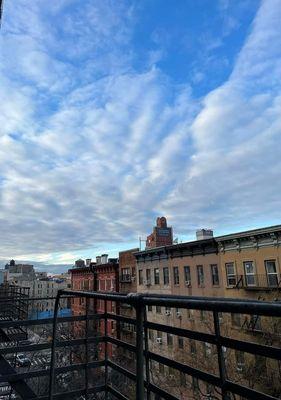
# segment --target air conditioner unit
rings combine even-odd
[[[166,316],[170,316],[171,315],[171,311],[170,310],[166,310],[165,313]]]
[[[162,344],[162,338],[158,337],[156,339],[156,343],[161,344]]]
[[[132,276],[131,281],[134,282],[135,282],[136,279],[135,276]]]
[[[237,364],[236,368],[237,372],[243,372],[244,368],[244,364],[240,363],[237,363]]]
[[[192,286],[191,285],[191,281],[189,280],[187,281],[185,281],[185,285],[188,287]]]
[[[182,316],[181,312],[179,310],[177,313],[176,311],[176,316],[177,318],[181,318]]]

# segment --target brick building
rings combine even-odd
[[[137,292],[210,297],[229,297],[233,298],[277,301],[281,299],[281,225],[217,237],[213,237],[210,230],[197,231],[197,240],[179,244],[151,248],[135,253],[136,258]],[[269,358],[258,356],[254,357],[244,352],[228,349],[224,349],[227,373],[236,381],[273,395],[281,395],[280,372],[277,361]],[[212,360],[216,357],[216,348],[210,344],[171,335],[152,330],[149,334],[149,350],[216,374],[215,364]],[[231,315],[225,314],[220,317],[221,330],[228,337],[266,344],[269,342],[277,347],[281,347],[280,332],[280,320],[263,317],[250,318],[246,315],[239,314]],[[179,374],[155,362],[153,379],[159,385],[167,388],[181,399],[196,399],[215,398],[215,388],[183,374]],[[165,325],[169,325],[190,330],[196,330],[207,333],[212,333],[213,319],[211,313],[192,310],[177,309],[149,306],[147,310],[147,317],[149,321]]]
[[[172,245],[173,243],[173,235],[172,228],[167,226],[167,221],[165,217],[158,217],[156,221],[156,225],[153,229],[153,232],[147,237],[146,244],[146,248],[153,248],[163,246]]]
[[[119,266],[118,259],[114,258],[108,258],[108,254],[104,254],[96,257],[96,262],[91,262],[83,263],[79,260],[80,267],[70,269],[71,277],[71,287],[73,290],[111,292],[119,292]],[[98,300],[89,302],[89,311],[91,312],[104,313],[106,308],[108,313],[115,313],[116,311],[111,301],[107,301],[107,305],[103,300]],[[72,299],[72,313],[74,316],[81,315],[85,315],[86,311],[86,300],[82,297]],[[84,337],[85,325],[79,322],[74,324],[74,337]],[[107,321],[107,334],[114,334],[115,328],[115,322],[109,319]],[[105,331],[104,321],[102,320],[98,327],[99,331],[102,335]],[[112,355],[112,346],[108,344],[108,354]],[[104,344],[100,344],[99,350],[103,352],[104,350]]]

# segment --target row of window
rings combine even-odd
[[[264,263],[265,271],[265,275],[258,275],[256,270],[256,266],[254,261],[243,261],[243,267],[245,278],[245,284],[248,286],[265,286],[274,287],[279,284],[278,274],[275,260],[265,260]],[[238,282],[239,277],[237,274],[236,267],[234,262],[229,262],[225,264],[227,282],[227,286],[235,286]]]
[[[152,284],[151,274],[151,269],[145,269],[145,280],[144,277],[144,272],[141,268],[138,272],[139,285],[148,285]],[[210,269],[211,279],[213,286],[217,286],[220,284],[219,277],[219,273],[217,264],[211,264]],[[205,277],[203,265],[196,265],[197,278],[197,282],[198,286],[204,286],[205,282]],[[174,285],[180,285],[180,274],[179,267],[175,266],[172,270],[172,281]],[[191,286],[191,271],[190,266],[183,266],[185,284],[188,286]],[[170,285],[170,275],[168,267],[163,267],[162,272],[163,285]],[[160,285],[160,268],[154,268],[153,271],[154,285]]]

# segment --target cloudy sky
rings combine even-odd
[[[181,240],[192,239],[198,227],[211,227],[218,234],[280,223],[281,161],[281,0],[189,0],[55,0],[6,0],[0,37],[1,54],[0,77],[0,259],[17,258],[53,264],[72,263],[76,257],[90,257],[105,251],[114,256],[119,250],[138,245],[138,236],[148,235],[157,215],[166,215],[176,234]]]

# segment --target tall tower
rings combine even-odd
[[[173,236],[172,227],[168,227],[166,218],[164,216],[162,217],[158,217],[156,221],[156,225],[153,229],[153,232],[147,237],[146,244],[146,248],[154,248],[156,247],[172,245],[173,243]]]

